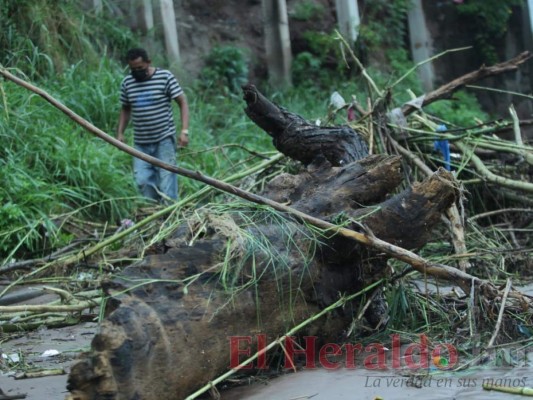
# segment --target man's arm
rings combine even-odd
[[[124,133],[128,125],[130,119],[131,111],[131,106],[127,105],[123,105],[120,112],[118,127],[117,132],[117,139],[122,142],[125,142],[125,137]]]
[[[178,142],[180,146],[185,147],[188,145],[189,141],[188,131],[189,123],[189,109],[185,94],[181,94],[181,95],[175,98],[175,100],[180,108],[181,122],[181,131]]]

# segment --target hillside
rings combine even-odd
[[[215,0],[207,0],[191,1],[183,0],[178,7],[177,17],[179,22],[179,35],[180,47],[185,69],[194,76],[199,72],[206,56],[214,46],[229,45],[248,50],[251,64],[250,73],[250,80],[266,78],[264,39],[262,29],[261,0],[248,0],[244,1],[232,0],[222,2]],[[288,0],[287,4],[290,21],[290,31],[293,54],[309,49],[303,36],[309,31],[330,32],[335,28],[335,19],[334,2],[329,0],[317,0],[312,2],[313,6],[305,7],[304,2],[297,0]]]
[[[522,51],[530,49],[533,38],[525,21],[527,8],[522,8],[510,1],[506,1],[507,14],[501,15],[502,11],[483,12],[483,16],[469,16],[459,8],[459,3],[449,2],[426,2],[423,6],[429,31],[431,35],[430,42],[422,45],[430,46],[433,55],[453,49],[464,48],[459,52],[453,52],[437,59],[431,63],[435,73],[435,84],[439,85],[478,68],[483,64],[488,65],[514,57]],[[264,41],[262,30],[261,0],[233,1],[202,0],[198,1],[181,0],[178,9],[180,43],[185,69],[196,78],[206,56],[215,45],[230,45],[248,49],[250,58],[250,80],[255,81],[266,77]],[[358,43],[359,47],[366,49],[368,58],[361,60],[367,65],[372,62],[383,69],[392,64],[388,53],[401,47],[410,52],[408,21],[400,1],[385,7],[359,0],[359,5],[362,24],[362,32],[368,43]],[[316,33],[331,33],[336,27],[335,2],[331,0],[287,0],[291,41],[293,56],[310,49],[306,34],[315,31],[314,55],[317,51]],[[473,92],[487,112],[503,117],[507,117],[507,104],[513,102],[520,118],[530,118],[533,109],[530,101],[510,95],[477,90]],[[487,86],[502,88],[510,92],[522,92],[524,87],[531,87],[533,80],[533,68],[530,62],[523,67],[522,74],[487,80]],[[491,38],[482,44],[477,42],[494,30],[499,25],[498,35],[490,33]],[[334,63],[339,60],[329,60]]]

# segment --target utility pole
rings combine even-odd
[[[291,49],[289,29],[287,9],[285,0],[262,0],[263,23],[265,34],[265,40],[267,64],[270,83],[275,87],[291,86],[292,82],[291,75],[292,53]]]
[[[358,30],[360,23],[360,19],[357,0],[336,0],[336,12],[339,30],[339,31],[349,44],[353,46],[357,38]]]
[[[428,30],[421,0],[412,0],[412,8],[408,11],[409,36],[412,55],[415,63],[423,62],[432,56],[432,52],[431,37]],[[429,62],[422,65],[418,68],[418,73],[425,91],[427,92],[433,90],[434,78],[434,72],[433,65]]]
[[[153,31],[154,25],[154,20],[152,0],[143,0],[142,7],[142,25],[141,23],[142,29],[143,29],[145,34],[149,34]]]
[[[175,13],[173,0],[160,0],[160,7],[166,51],[168,60],[169,60],[170,64],[180,63],[180,58],[178,37]]]

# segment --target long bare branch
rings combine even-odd
[[[456,91],[462,87],[483,78],[496,75],[507,72],[516,71],[520,65],[524,63],[531,58],[530,52],[525,51],[512,59],[489,67],[483,66],[477,70],[464,75],[450,82],[427,94],[424,98],[422,106],[423,107],[432,103],[440,99],[448,98]],[[417,108],[411,105],[407,104],[402,108],[403,115],[407,115],[417,110]]]

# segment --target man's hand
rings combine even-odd
[[[131,106],[129,105],[123,105],[120,112],[119,121],[117,131],[117,138],[120,142],[125,143],[125,137],[124,133],[130,119],[131,111]]]
[[[187,147],[187,146],[189,142],[188,130],[187,129],[183,129],[185,130],[182,130],[180,135],[179,138],[179,143],[178,143],[180,147]]]

